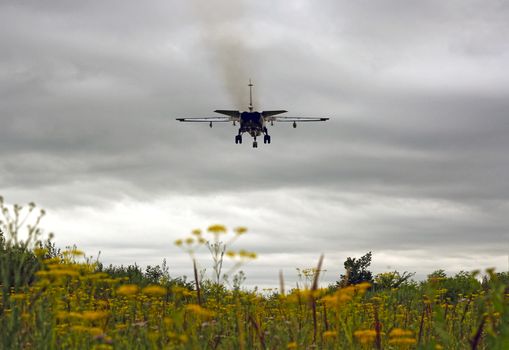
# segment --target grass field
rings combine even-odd
[[[180,279],[170,279],[163,273],[137,279],[124,268],[104,268],[100,263],[85,258],[83,253],[74,248],[64,251],[57,250],[49,240],[40,241],[41,232],[37,227],[43,213],[28,226],[28,238],[21,240],[17,237],[19,229],[27,225],[19,220],[23,208],[18,207],[7,213],[0,225],[3,232],[0,242],[1,281],[0,322],[0,347],[6,349],[318,349],[509,349],[509,311],[507,274],[489,271],[482,282],[476,272],[465,272],[449,277],[439,271],[429,275],[428,281],[398,281],[398,273],[377,274],[371,283],[348,284],[343,281],[327,288],[318,288],[321,260],[314,269],[309,269],[310,284],[285,292],[282,286],[269,295],[241,289],[238,282],[227,288],[222,277],[222,258],[233,258],[237,266],[257,256],[252,252],[228,250],[228,244],[222,242],[226,229],[219,225],[210,226],[207,232],[195,230],[191,236],[175,242],[192,258],[197,245],[206,245],[211,252],[213,277],[189,283]],[[233,231],[233,240],[246,232],[242,227]]]

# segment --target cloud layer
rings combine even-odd
[[[251,228],[242,244],[261,255],[248,269],[249,284],[277,284],[277,270],[315,264],[320,253],[325,251],[331,280],[340,273],[343,259],[373,250],[376,271],[392,268],[426,273],[435,268],[454,270],[493,266],[506,269],[509,221],[508,150],[509,79],[507,75],[509,52],[507,41],[509,6],[500,1],[356,2],[341,1],[241,2],[232,7],[225,1],[211,3],[197,0],[189,3],[160,1],[145,5],[126,1],[71,3],[65,1],[6,3],[0,4],[0,192],[11,202],[35,201],[49,211],[47,224],[62,244],[77,243],[86,250],[99,251],[106,262],[148,264],[167,259],[177,274],[189,267],[171,243],[194,227],[218,222]],[[278,125],[271,129],[273,144],[254,150],[248,144],[234,145],[235,128],[230,125],[188,125],[175,122],[175,117],[208,116],[215,109],[248,107],[247,78],[255,81],[255,107],[262,109],[288,109],[293,116],[331,116],[330,122],[298,126]]]

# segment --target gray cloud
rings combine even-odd
[[[257,239],[246,239],[249,248],[270,256],[288,254],[290,261],[274,260],[274,266],[298,264],[300,255],[316,256],[323,250],[340,265],[345,256],[372,250],[393,266],[398,256],[403,271],[431,257],[453,269],[477,259],[505,262],[508,221],[507,151],[509,81],[506,74],[509,50],[507,42],[509,7],[502,2],[442,1],[323,2],[319,6],[310,1],[240,2],[235,7],[196,0],[193,4],[159,1],[147,6],[133,2],[79,3],[56,1],[41,6],[40,1],[0,4],[0,187],[3,195],[14,203],[34,200],[56,214],[50,223],[66,245],[75,241],[94,250],[103,247],[105,260],[130,263],[129,256],[114,258],[122,250],[144,248],[132,255],[147,263],[166,256],[157,246],[178,236],[161,214],[153,218],[152,234],[155,243],[139,241],[148,232],[126,219],[137,210],[112,210],[120,204],[146,206],[142,216],[149,217],[164,207],[181,232],[194,226],[220,222],[247,225],[255,231]],[[285,108],[294,116],[323,115],[332,117],[326,124],[272,127],[273,144],[253,150],[248,143],[238,147],[232,142],[236,130],[230,125],[188,125],[174,122],[175,117],[208,116],[214,109],[248,107],[247,77],[255,79],[255,106],[261,109]],[[137,227],[128,238],[119,241],[129,224]],[[73,228],[72,222],[81,221],[87,232]],[[202,206],[202,202],[216,203],[221,208]],[[265,280],[259,272],[255,280]]]

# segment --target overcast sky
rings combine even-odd
[[[234,246],[258,252],[259,258],[243,267],[248,277],[247,285],[277,286],[280,268],[291,285],[296,279],[295,268],[313,267],[324,252],[325,283],[338,279],[344,259],[373,251],[373,272],[394,270],[415,272],[421,277],[441,267],[450,273],[489,267],[507,270],[509,247],[509,20],[509,3],[501,0],[272,1],[35,1],[0,1],[0,192],[10,204],[34,201],[49,212],[42,227],[55,233],[58,246],[76,244],[92,256],[101,251],[102,262],[118,264],[159,264],[166,257],[172,276],[191,275],[190,259],[172,243],[188,234],[191,229],[221,222],[229,227],[247,226],[250,232]],[[231,125],[186,124],[175,121],[176,117],[213,116],[215,109],[247,109],[249,77],[254,80],[255,109],[287,109],[289,116],[330,116],[329,122],[300,124],[295,130],[285,123],[270,128],[272,144],[253,149],[250,142],[235,145],[236,128]],[[201,267],[209,267],[208,260],[201,258]]]

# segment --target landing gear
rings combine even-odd
[[[271,142],[271,138],[269,134],[268,133],[268,129],[265,127],[263,127],[264,137],[264,143],[267,144],[267,143],[270,144]]]
[[[235,138],[235,143],[238,144],[242,144],[242,135],[236,135]]]
[[[258,146],[257,141],[254,141],[253,144],[253,148],[257,148]]]
[[[296,128],[297,126],[297,124],[294,120],[293,124],[293,128]]]

